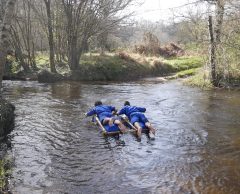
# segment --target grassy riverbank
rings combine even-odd
[[[224,49],[217,53],[216,69],[217,87],[224,88],[239,88],[240,86],[240,72],[239,53],[231,49],[228,49],[224,50]],[[189,46],[184,48],[187,49],[189,53],[198,53],[205,59],[204,62],[205,65],[196,72],[194,76],[189,77],[185,82],[185,83],[189,85],[208,89],[214,87],[212,83],[211,82],[211,66],[209,62],[209,58],[208,54],[209,54],[207,50],[202,49],[202,47],[190,45],[187,45]]]
[[[187,78],[184,82],[185,84],[198,87],[202,88],[209,89],[213,87],[212,83],[211,83],[209,75],[210,75],[209,71],[207,71],[201,68],[197,69],[197,70],[193,76]]]
[[[203,66],[203,60],[198,56],[186,56],[167,58],[152,56],[147,56],[135,53],[128,52],[124,52],[108,53],[101,55],[98,53],[87,53],[82,56],[79,66],[79,70],[71,73],[66,61],[60,63],[56,63],[57,72],[63,75],[71,75],[71,79],[79,81],[121,81],[134,80],[145,77],[156,76],[172,76],[172,78],[183,77],[195,74],[196,69]],[[44,69],[50,71],[49,59],[47,54],[41,54],[39,53],[36,57],[36,63],[37,67],[40,71]],[[18,63],[14,62],[12,68],[12,70],[16,73],[20,68],[17,67]]]
[[[184,82],[188,85],[194,86],[207,89],[214,88],[213,84],[211,82],[211,76],[210,78],[211,73],[209,68],[206,68],[208,69],[201,67],[203,68],[195,69],[197,70],[193,76],[188,77],[188,79]],[[232,69],[230,73],[228,71],[227,73],[217,72],[218,80],[218,87],[223,88],[239,88],[240,86],[240,73],[237,68],[233,69]]]
[[[207,89],[214,88],[214,87],[210,80],[210,72],[202,69],[201,67],[196,73],[194,76],[188,77],[188,79],[184,81],[185,83],[185,84],[202,88]],[[240,75],[239,75],[235,77],[233,77],[220,79],[218,85],[218,87],[223,88],[239,88],[240,86]]]
[[[166,76],[174,74],[181,71],[177,76],[182,77],[194,74],[196,69],[202,66],[203,62],[200,57],[196,56],[190,56],[178,57],[167,59],[160,57],[143,56],[135,53],[128,54],[121,52],[123,53],[109,53],[102,56],[98,54],[85,54],[82,58],[80,66],[80,74],[81,79],[86,80],[131,80],[151,76]]]

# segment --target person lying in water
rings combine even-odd
[[[141,138],[142,128],[140,124],[140,122],[144,123],[147,128],[148,130],[149,128],[149,135],[151,139],[154,139],[155,137],[155,132],[156,132],[155,128],[153,128],[151,124],[143,113],[144,112],[146,111],[146,108],[142,107],[131,106],[129,101],[125,101],[124,106],[118,113],[118,115],[125,114],[129,119],[131,123],[137,130],[137,135],[140,140]]]
[[[124,133],[127,129],[125,125],[123,124],[119,118],[113,115],[114,111],[115,113],[116,111],[115,107],[106,105],[103,105],[101,101],[96,101],[94,105],[95,107],[90,110],[88,111],[90,112],[85,113],[85,116],[90,116],[97,115],[97,116],[102,124],[112,126],[114,124],[116,124],[120,130],[120,131]]]

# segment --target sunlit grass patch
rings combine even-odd
[[[80,66],[86,70],[93,71],[99,71],[99,72],[103,71],[108,74],[112,73],[114,74],[126,72],[131,71],[135,71],[136,73],[144,75],[144,74],[161,75],[167,75],[176,72],[181,72],[174,76],[175,78],[179,77],[183,77],[187,76],[194,75],[196,71],[195,69],[200,67],[203,65],[203,61],[200,57],[194,56],[176,57],[168,60],[161,57],[151,56],[145,56],[135,53],[120,52],[115,54],[109,53],[105,53],[104,55],[100,55],[96,53],[92,54],[86,54],[82,57]]]
[[[186,81],[185,79],[185,83],[188,85],[195,86],[202,88],[212,88],[213,86],[210,80],[209,73],[209,71],[205,70],[204,70],[201,68],[199,68],[195,75],[191,77],[189,77]]]
[[[203,65],[203,61],[200,57],[196,56],[185,56],[166,59],[162,57],[156,56],[149,56],[141,55],[137,53],[122,51],[113,53],[105,52],[104,54],[96,53],[86,53],[81,56],[79,67],[80,70],[77,76],[84,80],[125,80],[138,78],[145,77],[150,75],[155,76],[166,76],[178,72],[173,78],[183,77],[187,76],[194,75],[196,71],[195,68],[198,68]],[[49,58],[48,54],[39,53],[36,58],[37,66],[41,69],[50,69]],[[65,63],[57,64],[56,62],[56,68],[59,73],[64,74],[68,73],[70,71],[66,61]]]
[[[192,68],[194,69],[190,69],[178,72],[176,75],[177,78],[181,78],[195,75],[200,69],[201,68]]]
[[[175,71],[180,71],[190,69],[201,67],[202,67],[204,63],[203,59],[198,56],[182,56],[184,57],[180,57],[169,59],[167,59],[163,60],[163,62],[171,65],[177,70]]]
[[[35,59],[37,67],[40,69],[46,69],[50,71],[50,65],[49,54],[47,53],[38,53]],[[59,62],[55,61],[55,67],[58,73],[63,74],[65,74],[69,72],[69,67],[66,61]]]
[[[120,73],[122,69],[127,68],[127,67],[131,69],[132,66],[137,65],[142,65],[138,63],[137,63],[134,58],[132,58],[128,55],[123,55],[125,56],[118,54],[107,54],[103,55],[95,54],[93,55],[84,55],[81,60],[81,65],[79,66],[95,66],[96,68],[111,69],[113,70],[111,71],[120,71]]]
[[[107,53],[103,55],[91,54],[85,55],[81,58],[80,65],[81,72],[83,77],[86,77],[86,79],[95,80],[93,79],[100,80],[128,80],[136,78],[150,73],[150,69],[148,65],[139,63],[136,59],[132,58],[128,53],[122,52],[118,52],[120,53],[109,54]]]

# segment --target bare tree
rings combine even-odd
[[[208,43],[210,46],[209,56],[211,75],[211,81],[214,86],[217,86],[219,82],[219,69],[220,65],[218,59],[222,54],[220,54],[220,48],[223,44],[222,40],[223,30],[224,19],[225,9],[226,4],[232,0],[201,0],[195,2],[195,5],[201,5],[201,3],[204,3],[205,7],[202,11],[198,13],[197,11],[192,12],[193,8],[186,16],[186,13],[182,14],[181,16],[184,20],[179,23],[182,23],[188,21],[189,30],[193,36],[194,39],[190,40],[191,41],[203,43]],[[206,39],[207,31],[207,26],[203,24],[203,22],[207,24],[206,20],[208,20],[208,25],[209,39]],[[184,28],[185,31],[188,28]],[[190,14],[195,13],[197,14]],[[194,17],[199,16],[201,17]]]
[[[32,70],[37,70],[35,58],[36,58],[36,41],[35,41],[39,33],[38,32],[39,29],[36,27],[38,26],[35,21],[34,13],[31,6],[31,1],[29,0],[18,0],[17,3],[17,8],[16,15],[15,15],[11,29],[12,47],[15,51],[16,59],[20,61],[20,64],[23,68],[25,72],[29,72]]]
[[[50,52],[49,51],[50,61],[50,68],[51,72],[56,73],[55,63],[55,59],[54,44],[53,26],[52,22],[51,9],[51,0],[44,0],[44,1],[46,8],[47,15],[48,37]]]
[[[216,45],[217,47],[215,36],[214,37],[213,23],[212,16],[209,16],[209,29],[210,45],[210,51],[209,55],[211,68],[211,74],[212,84],[215,86],[219,85],[218,84],[216,74]]]
[[[216,14],[215,12],[216,24],[214,28],[213,23],[212,16],[209,16],[209,25],[210,43],[210,54],[209,54],[211,69],[211,81],[214,86],[218,86],[219,81],[217,76],[216,69],[216,55],[218,48],[218,47],[221,42],[221,36],[222,30],[223,18],[224,12],[225,0],[206,0],[207,2],[215,4],[215,6]]]
[[[120,17],[115,16],[121,11],[127,7],[134,0],[95,0],[97,1],[90,0],[76,1],[66,0],[62,0],[62,2],[66,16],[67,21],[67,25],[68,51],[68,60],[70,68],[73,71],[78,69],[80,58],[83,52],[87,47],[89,38],[95,35],[103,32],[107,29],[109,29],[120,22],[125,18],[126,18],[128,14]]]
[[[4,68],[4,66],[6,62],[7,49],[9,48],[9,33],[11,25],[12,17],[13,19],[14,8],[16,1],[17,0],[8,0],[6,5],[5,12],[3,19],[3,20],[0,32],[0,88],[2,85],[2,80]]]

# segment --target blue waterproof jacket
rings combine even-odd
[[[104,105],[100,105],[98,106],[97,106],[93,108],[88,112],[87,111],[87,116],[91,116],[96,114],[102,123],[102,121],[103,119],[107,117],[111,117],[113,116],[112,111],[115,111],[115,107],[111,106]]]
[[[141,112],[145,112],[146,110],[147,109],[143,107],[139,107],[126,105],[127,106],[125,106],[120,110],[118,114],[120,114],[118,115],[124,114],[129,118],[131,118],[131,114],[134,113]]]

